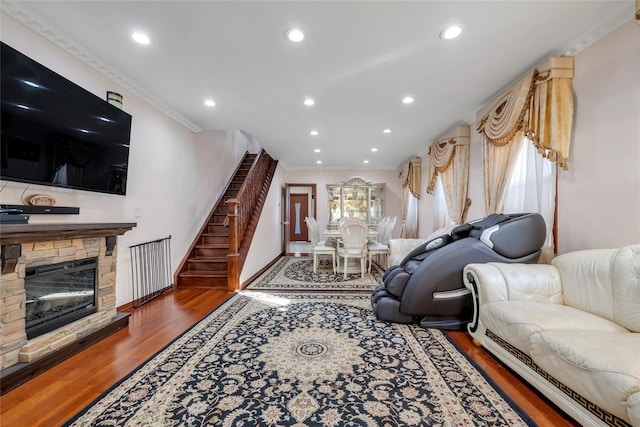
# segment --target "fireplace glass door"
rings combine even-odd
[[[28,340],[36,337],[96,312],[96,303],[97,257],[63,263],[27,268],[25,273],[26,309],[26,331]]]

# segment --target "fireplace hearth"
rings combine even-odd
[[[27,268],[25,276],[26,308],[25,324],[27,339],[32,339],[96,312],[96,281],[97,257],[48,265]]]

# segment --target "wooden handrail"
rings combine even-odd
[[[228,291],[232,292],[237,290],[239,283],[240,265],[240,254],[239,250],[253,212],[256,206],[265,181],[268,175],[271,163],[274,160],[262,149],[254,161],[249,173],[243,183],[235,198],[230,199],[225,202],[228,206],[229,232],[229,253],[227,257],[228,265]]]

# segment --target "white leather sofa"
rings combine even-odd
[[[583,250],[557,256],[550,264],[468,264],[463,271],[465,286],[473,292],[474,316],[468,328],[475,342],[483,346],[582,425],[627,425],[640,426],[640,244],[614,249]]]
[[[400,238],[396,239],[389,239],[389,253],[388,266],[390,267],[395,265],[399,265],[406,255],[412,250],[423,243],[427,242],[427,239],[413,239]]]
[[[439,229],[433,232],[426,238],[405,238],[389,239],[389,254],[388,267],[401,264],[401,262],[409,252],[418,246],[444,234],[449,234],[458,225],[451,225]]]

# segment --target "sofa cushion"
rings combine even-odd
[[[612,273],[613,295],[613,315],[616,322],[634,332],[640,332],[640,244],[623,247],[618,250],[611,267]]]
[[[615,333],[598,331],[570,329],[547,330],[531,336],[531,357],[536,364],[558,380],[593,403],[630,423],[626,402],[629,397],[640,390],[640,365],[638,357],[640,350],[640,334],[627,332]]]
[[[611,277],[611,266],[617,250],[611,249],[593,249],[572,252],[560,255],[553,259],[551,263],[559,269],[562,284],[564,304],[577,308],[613,321],[613,301]]]
[[[531,337],[542,330],[557,329],[567,329],[612,332],[628,332],[628,330],[617,324],[608,320],[565,305],[523,301],[501,301],[483,305],[480,311],[480,320],[487,328],[506,341],[525,353],[530,354]]]

